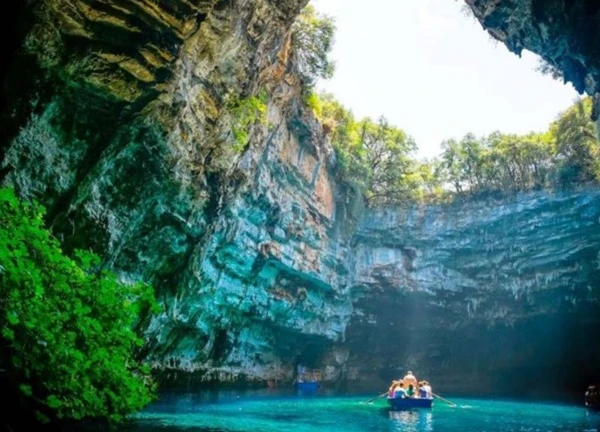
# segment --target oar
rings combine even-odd
[[[364,404],[369,403],[375,400],[376,399],[380,398],[387,395],[388,393],[388,391],[387,391],[383,393],[382,394],[375,397],[364,402],[361,402]]]
[[[457,404],[454,403],[434,393],[431,394],[435,397],[436,397],[441,400],[445,402],[451,406],[453,407],[457,407]]]

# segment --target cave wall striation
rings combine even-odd
[[[490,384],[510,390],[504,379],[516,367],[532,378],[553,367],[578,365],[577,373],[556,378],[572,384],[596,375],[592,364],[600,358],[597,340],[585,336],[599,330],[600,194],[594,187],[553,193],[540,191],[510,197],[463,200],[451,204],[365,211],[354,191],[340,180],[327,134],[305,105],[290,48],[290,27],[306,0],[72,0],[43,0],[20,3],[18,19],[24,22],[8,67],[1,70],[6,90],[1,113],[0,176],[3,185],[13,186],[22,197],[39,199],[48,209],[49,223],[68,251],[82,247],[94,249],[123,280],[143,280],[154,285],[162,312],[147,319],[145,355],[163,383],[182,384],[291,382],[297,362],[322,368],[326,382],[368,388],[382,385],[411,366],[450,388],[476,390]],[[530,40],[558,40],[555,63],[584,91],[598,92],[593,42],[572,49],[569,37],[550,26]],[[265,120],[248,127],[248,138],[241,149],[232,130],[237,121],[231,104],[265,93]],[[488,27],[501,26],[506,43],[520,50],[513,28],[529,32],[529,27],[492,8],[493,4],[520,2],[470,2],[477,15]],[[565,57],[567,50],[578,56],[577,68]],[[581,5],[571,10],[575,20]]]

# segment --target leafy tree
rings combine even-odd
[[[461,140],[452,139],[443,142],[441,158],[428,161],[419,161],[414,158],[415,143],[404,131],[392,126],[383,118],[376,122],[369,119],[358,120],[331,95],[309,92],[305,97],[305,101],[326,128],[336,152],[340,179],[357,186],[370,206],[396,204],[409,201],[416,202],[444,201],[448,199],[450,189],[455,194],[474,194],[498,191],[505,192],[553,187],[560,184],[600,180],[600,147],[595,124],[590,120],[591,100],[580,101],[560,115],[556,122],[546,132],[521,135],[496,132],[482,138],[468,133]]]
[[[594,123],[591,119],[592,103],[590,98],[580,100],[562,114],[556,123],[552,125],[552,132],[556,136],[557,151],[560,161],[560,177],[563,182],[581,181],[600,180],[600,149],[598,141],[598,132]]]
[[[455,193],[460,193],[463,191],[464,181],[462,154],[459,143],[456,140],[452,139],[443,142],[441,146],[443,152],[442,155],[442,167],[444,174],[444,178],[454,187]]]
[[[368,174],[366,196],[367,204],[371,206],[375,204],[386,204],[404,201],[410,197],[411,189],[405,180],[412,162],[410,155],[416,148],[415,141],[403,131],[390,125],[386,118],[382,117],[376,123],[369,119],[365,119],[360,122],[360,144]]]
[[[460,141],[450,140],[443,143],[442,164],[445,180],[452,185],[456,193],[494,191],[524,190],[547,185],[552,167],[554,156],[553,152],[554,142],[551,133],[522,135],[495,133],[479,138],[469,133]]]
[[[410,190],[410,199],[419,202],[439,202],[446,201],[450,195],[444,188],[444,181],[441,161],[436,158],[419,162],[420,161],[413,161],[410,168],[405,176],[404,181],[407,185],[408,190]]]
[[[154,304],[152,290],[144,284],[126,284],[119,282],[115,274],[99,269],[99,258],[88,252],[78,251],[74,260],[63,255],[58,242],[43,225],[44,209],[35,203],[21,202],[11,189],[0,189],[0,325],[2,329],[0,337],[0,368],[6,373],[2,378],[5,394],[9,394],[33,411],[39,420],[98,418],[120,420],[128,413],[140,409],[151,400],[154,387],[148,375],[149,370],[134,358],[136,351],[143,343],[133,329],[141,314]]]
[[[292,42],[293,54],[298,71],[303,80],[306,87],[310,88],[314,86],[319,78],[329,79],[333,76],[335,68],[334,62],[330,59],[330,54],[333,47],[336,28],[334,21],[331,17],[319,13],[310,5],[304,9],[295,22],[292,31]]]
[[[424,172],[422,167],[411,158],[416,146],[415,141],[402,130],[393,126],[383,117],[376,121],[368,118],[356,120],[353,114],[342,105],[330,94],[309,93],[304,100],[322,123],[328,128],[332,144],[336,152],[340,179],[355,186],[360,190],[368,205],[387,205],[419,199],[428,195],[420,190]],[[428,177],[429,181],[434,177]],[[419,172],[414,171],[417,167]]]

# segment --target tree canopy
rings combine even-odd
[[[415,165],[413,154],[416,149],[415,140],[402,130],[390,124],[384,116],[375,121],[369,118],[357,120],[351,112],[346,109],[329,94],[318,95],[311,93],[307,98],[307,103],[330,131],[332,135],[331,140],[336,153],[342,180],[352,183],[358,186],[369,205],[383,205],[410,200],[417,191],[413,186]]]
[[[448,139],[442,143],[442,155],[431,160],[418,161],[415,156],[416,143],[405,131],[389,123],[385,117],[358,119],[330,94],[313,92],[316,80],[333,76],[334,64],[330,57],[336,30],[334,22],[330,17],[318,13],[312,6],[307,6],[294,24],[292,35],[292,54],[303,83],[305,102],[313,111],[330,137],[337,156],[338,172],[341,180],[358,187],[369,206],[419,201],[445,201],[456,195],[469,195],[488,192],[506,192],[563,186],[600,180],[600,148],[596,126],[591,120],[592,103],[589,98],[579,100],[559,116],[546,131],[522,135],[494,132],[486,136],[477,136],[470,133],[459,139]],[[558,78],[562,75],[556,66],[542,60],[539,66],[540,71]]]
[[[441,168],[441,179],[449,184],[455,193],[473,193],[489,191],[503,191],[536,189],[563,186],[600,180],[600,150],[595,123],[591,120],[591,101],[583,98],[562,113],[546,132],[520,135],[496,132],[479,138],[469,133],[460,140],[449,140],[442,143]]]
[[[151,288],[141,283],[129,284],[121,283],[113,272],[100,270],[98,256],[79,250],[73,260],[63,254],[58,242],[43,225],[44,209],[37,204],[20,201],[11,189],[0,189],[0,341],[0,366],[5,393],[27,405],[39,420],[98,418],[120,420],[124,415],[140,409],[152,399],[153,385],[148,375],[149,370],[134,357],[143,342],[133,329],[142,312],[155,305]]]
[[[309,5],[302,12],[296,20],[293,26],[292,33],[292,51],[299,74],[303,80],[304,84],[307,88],[312,88],[320,77],[326,79],[332,77],[334,73],[335,67],[334,63],[330,56],[333,47],[336,28],[334,21],[331,17],[318,13],[315,8]]]
[[[457,195],[469,195],[488,192],[506,192],[557,187],[600,180],[600,149],[596,127],[591,118],[591,100],[585,99],[579,100],[558,117],[545,132],[521,135],[496,132],[480,137],[470,133],[459,139],[450,139],[443,142],[441,156],[427,161],[418,161],[414,154],[417,147],[413,139],[402,130],[392,125],[383,117],[376,121],[367,118],[358,120],[331,95],[311,93],[306,96],[306,102],[330,133],[331,141],[337,155],[339,173],[342,180],[358,186],[369,206],[421,201],[443,201]]]

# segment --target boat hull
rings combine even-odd
[[[425,398],[392,398],[388,397],[388,402],[392,409],[400,409],[423,408],[431,408],[433,403],[433,399]]]
[[[313,393],[318,391],[319,387],[319,383],[317,382],[297,382],[296,385],[297,390],[304,393]]]

